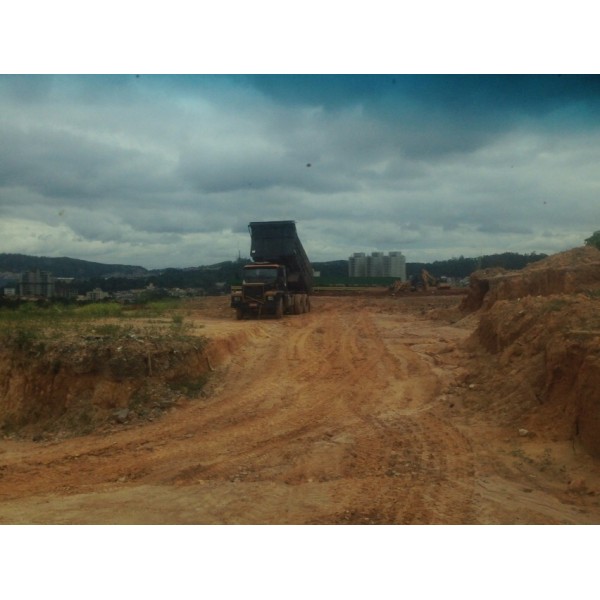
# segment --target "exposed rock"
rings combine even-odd
[[[114,414],[115,420],[119,423],[123,424],[127,422],[130,412],[129,408],[125,408],[123,409],[118,411]]]

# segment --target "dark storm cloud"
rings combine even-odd
[[[354,251],[403,250],[413,260],[498,250],[551,251],[582,242],[598,220],[600,143],[598,77],[358,76],[209,76],[0,77],[0,210],[5,251],[74,256],[109,262],[132,262],[149,266],[186,266],[233,258],[249,246],[247,223],[252,220],[295,219],[313,261],[344,258]]]
[[[398,138],[399,152],[417,159],[424,159],[455,152],[470,152],[490,141],[494,135],[514,126],[524,118],[541,118],[551,112],[572,105],[578,114],[586,118],[600,117],[600,76],[590,75],[489,76],[469,75],[440,76],[421,75],[401,76],[395,75],[340,76],[310,75],[287,76],[256,76],[251,79],[252,83],[267,96],[283,104],[320,106],[329,111],[339,111],[345,107],[359,105],[365,109],[366,114],[386,123]]]
[[[569,103],[583,103],[597,110],[600,97],[600,76],[596,75],[336,75],[295,75],[289,76],[259,75],[246,78],[260,91],[279,102],[290,104],[320,106],[333,110],[352,104],[360,104],[372,108],[400,106],[407,101],[419,105],[425,111],[441,109],[452,114],[467,112],[475,117],[508,113],[539,115]]]

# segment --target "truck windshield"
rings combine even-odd
[[[244,269],[244,283],[269,283],[275,281],[277,277],[277,268],[253,268],[249,269]]]

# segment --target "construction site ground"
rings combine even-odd
[[[351,297],[315,295],[310,313],[273,319],[235,321],[226,297],[205,298],[190,306],[185,317],[208,342],[203,351],[210,374],[201,395],[182,396],[157,418],[116,421],[84,435],[41,436],[9,435],[0,440],[0,524],[600,524],[600,463],[581,446],[576,436],[526,418],[528,413],[504,413],[501,400],[508,394],[495,374],[497,357],[469,341],[479,322],[477,314],[457,310],[462,297],[437,294],[392,297],[384,291]]]

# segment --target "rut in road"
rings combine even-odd
[[[425,411],[439,394],[441,384],[434,372],[429,357],[415,351],[401,339],[393,337],[382,339],[372,315],[367,311],[342,311],[329,309],[279,321],[267,320],[255,324],[260,333],[248,347],[233,358],[225,378],[211,401],[211,409],[198,416],[195,425],[203,430],[198,451],[204,458],[203,462],[181,468],[175,479],[180,485],[207,478],[252,483],[276,481],[291,488],[281,501],[288,502],[290,494],[300,499],[303,487],[315,494],[315,486],[321,486],[320,507],[312,507],[298,522],[331,523],[345,522],[388,523],[470,522],[473,468],[469,443],[459,431]],[[247,503],[252,507],[246,518],[262,522],[279,522],[283,513],[293,522],[297,518],[276,505],[278,496],[264,499],[260,493]]]
[[[275,523],[279,524],[340,523],[474,523],[473,451],[469,442],[450,420],[435,413],[442,391],[454,377],[452,361],[442,362],[436,352],[449,341],[440,338],[439,327],[395,309],[380,312],[356,302],[316,299],[313,312],[279,319],[253,321],[215,320],[216,331],[224,332],[229,355],[209,386],[209,394],[173,411],[157,422],[40,446],[26,441],[4,451],[0,483],[0,521],[6,523]]]

